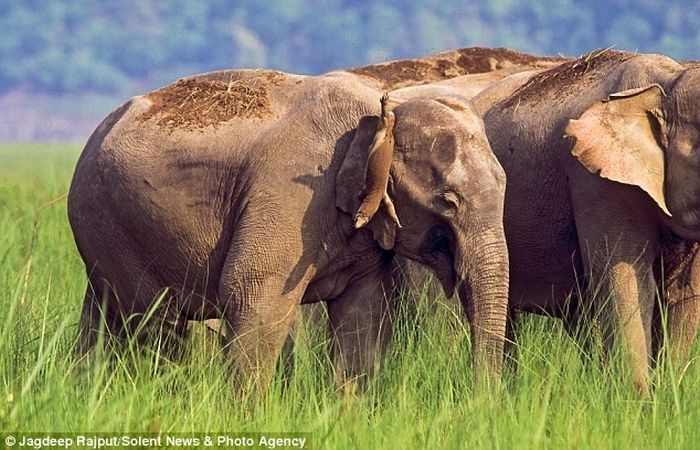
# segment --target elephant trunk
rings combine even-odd
[[[459,278],[458,292],[471,328],[474,363],[475,385],[479,386],[484,383],[496,382],[500,377],[503,362],[508,304],[509,272],[507,248],[502,223],[496,226],[486,227],[475,234],[473,228],[470,233],[458,237],[459,244],[455,259],[455,269]]]

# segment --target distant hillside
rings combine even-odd
[[[338,68],[434,53],[442,50],[476,45],[513,48],[523,52],[546,55],[578,55],[591,49],[612,46],[634,51],[664,53],[679,59],[697,59],[700,40],[700,2],[681,0],[671,0],[661,3],[655,0],[593,0],[585,3],[572,0],[536,0],[525,2],[505,0],[419,2],[411,0],[391,0],[380,2],[349,0],[306,1],[302,0],[226,0],[194,1],[124,0],[118,1],[26,0],[2,3],[0,13],[0,140],[83,139],[103,114],[128,97],[189,74],[230,67],[265,67],[300,73],[320,73]]]

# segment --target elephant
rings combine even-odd
[[[467,100],[471,99],[481,92],[496,84],[500,86],[498,90],[490,90],[489,100],[494,101],[516,83],[521,84],[536,73],[556,66],[572,58],[536,56],[502,48],[466,47],[415,58],[390,61],[336,71],[329,73],[341,76],[350,74],[374,89],[388,91],[390,104],[397,105],[414,98],[446,96],[460,97]],[[394,269],[394,283],[401,292],[410,294],[402,296],[403,307],[409,309],[417,307],[410,292],[420,291],[428,293],[429,297],[436,297],[441,290],[439,283],[435,283],[430,269],[417,262],[403,258],[398,255]],[[297,324],[301,328],[323,322],[327,314],[323,311],[325,303],[304,304],[301,310],[304,320]],[[222,327],[212,320],[209,324],[211,330],[218,333]],[[292,351],[294,336],[290,335],[286,350]],[[285,355],[285,360],[293,359],[291,355]],[[324,331],[316,329],[314,335]],[[483,104],[486,97],[481,96]]]
[[[510,260],[509,310],[543,313],[564,319],[566,328],[572,329],[585,311],[600,317],[606,350],[619,338],[623,345],[632,381],[640,392],[648,392],[650,363],[659,346],[660,310],[655,300],[657,288],[665,294],[662,308],[667,310],[671,353],[676,363],[686,359],[700,319],[700,263],[697,250],[700,237],[700,161],[697,154],[700,140],[700,115],[696,106],[700,98],[700,68],[691,64],[685,67],[667,56],[599,50],[510,84],[512,91],[504,95],[498,82],[472,99],[483,116],[490,144],[507,176],[504,220]]]
[[[189,320],[223,319],[236,387],[256,383],[265,387],[300,304],[326,301],[333,335],[333,357],[341,384],[366,377],[375,371],[390,337],[389,297],[395,255],[430,266],[449,297],[457,291],[471,325],[475,380],[496,380],[501,370],[508,299],[508,255],[503,226],[504,174],[489,146],[483,124],[470,103],[458,97],[415,98],[390,109],[390,102],[358,76],[347,72],[307,76],[264,70],[227,70],[184,78],[163,88],[131,99],[106,117],[90,137],[78,161],[68,195],[68,214],[76,245],[85,265],[88,281],[80,322],[78,354],[89,355],[105,327],[108,335],[119,337],[138,332],[146,315],[153,314],[150,322],[167,331],[169,348],[185,335]]]

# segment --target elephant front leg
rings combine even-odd
[[[587,296],[600,316],[604,345],[608,351],[616,337],[620,337],[634,384],[640,393],[646,394],[649,389],[649,366],[652,342],[651,327],[656,294],[656,285],[653,272],[653,262],[659,253],[658,230],[655,213],[640,197],[635,188],[597,179],[585,184],[580,179],[571,185],[573,204],[580,249],[587,276]],[[586,180],[591,181],[592,174],[586,174]]]
[[[251,391],[264,392],[272,379],[279,358],[293,322],[296,318],[299,304],[298,295],[284,295],[281,282],[274,278],[244,286],[240,290],[223,287],[220,295],[228,300],[229,306],[223,311],[228,331],[226,350],[231,357],[234,370],[234,386],[239,391]]]
[[[608,351],[616,337],[621,341],[633,382],[640,393],[645,394],[649,392],[652,337],[651,327],[656,297],[656,284],[653,272],[653,264],[660,252],[660,233],[657,210],[647,196],[636,187],[610,181],[589,172],[574,159],[568,168],[569,188],[580,252],[586,273],[587,301],[593,302],[594,311],[599,313],[604,345]]]
[[[327,302],[330,328],[332,339],[332,353],[336,372],[340,386],[347,394],[356,391],[358,387],[363,388],[367,380],[381,361],[391,337],[391,313],[393,285],[390,271],[385,271],[379,274],[372,274],[355,281],[338,297]]]
[[[647,393],[649,386],[649,365],[651,354],[651,327],[655,298],[655,284],[652,271],[649,265],[636,266],[632,263],[624,261],[612,263],[608,276],[608,292],[610,296],[607,310],[613,318],[613,325],[619,330],[624,344],[633,381],[638,390],[643,393]],[[614,333],[612,327],[608,326],[604,328],[604,341],[609,349]]]
[[[258,393],[263,393],[274,375],[277,362],[292,324],[296,318],[302,296],[314,272],[303,256],[303,245],[288,241],[285,249],[271,244],[265,246],[257,244],[263,240],[256,235],[235,236],[219,280],[219,301],[226,327],[226,349],[232,361],[235,389],[247,391],[253,389]],[[255,223],[246,229],[256,231]]]
[[[609,355],[616,337],[621,340],[634,385],[640,393],[647,394],[649,387],[649,366],[652,342],[651,327],[655,303],[656,289],[652,266],[653,252],[635,245],[628,246],[620,240],[611,241],[603,239],[596,245],[584,246],[591,256],[588,260],[584,260],[589,278],[589,293],[600,315],[605,353]]]

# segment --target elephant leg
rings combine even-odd
[[[238,226],[246,232],[234,236],[220,276],[218,293],[227,332],[226,349],[231,358],[234,388],[238,391],[256,389],[260,394],[269,385],[292,324],[296,319],[302,297],[310,280],[315,273],[310,261],[306,263],[301,242],[287,241],[281,246],[273,241],[262,245],[264,235],[269,232],[271,221],[278,229],[284,226],[272,216],[257,220],[246,219]]]
[[[616,337],[621,339],[634,386],[642,393],[647,393],[649,386],[649,365],[652,345],[651,326],[655,301],[655,284],[650,258],[644,251],[636,257],[630,256],[635,252],[626,252],[618,248],[613,248],[606,258],[600,249],[591,251],[598,256],[584,262],[592,286],[597,286],[596,292],[591,292],[596,309],[600,311],[600,323],[604,355],[603,360],[607,359]],[[594,327],[590,333],[596,333]]]
[[[110,242],[120,242],[119,252],[114,253],[110,247],[99,248],[98,254],[109,254],[111,258],[104,258],[99,265],[93,265],[88,273],[89,281],[84,300],[80,323],[78,350],[80,356],[87,355],[99,340],[112,344],[122,344],[127,343],[139,346],[149,346],[169,357],[179,357],[182,342],[187,333],[187,322],[178,308],[177,295],[172,289],[164,289],[165,284],[151,269],[131,236],[115,225]]]
[[[231,304],[224,312],[224,317],[230,333],[227,337],[226,347],[232,359],[234,371],[234,386],[239,390],[257,389],[262,393],[271,381],[278,360],[297,314],[299,299],[291,295],[285,296],[281,285],[274,278],[249,286],[244,286],[240,291],[224,287],[219,294]]]
[[[136,313],[132,310],[123,311],[120,307],[120,301],[112,286],[100,278],[93,276],[86,289],[79,325],[79,333],[77,353],[80,358],[88,356],[99,342],[110,346],[116,344],[123,344],[129,340],[140,346],[148,344],[156,344],[155,348],[169,356],[176,355],[179,342],[171,338],[183,335],[178,321],[168,320],[161,312],[165,308],[160,308],[152,314],[144,313]],[[147,324],[143,318],[147,315],[151,315],[150,319]]]
[[[284,377],[285,383],[289,381],[294,372],[295,364],[295,356],[294,352],[295,346],[295,338],[297,331],[298,320],[293,322],[288,333],[283,345],[279,362]]]
[[[86,358],[100,341],[106,341],[112,332],[113,325],[107,319],[107,306],[110,300],[104,296],[109,293],[109,289],[104,289],[88,281],[79,324],[79,333],[76,353],[79,358]]]
[[[584,262],[593,285],[599,284],[600,288],[595,295],[594,301],[601,312],[600,321],[605,352],[604,359],[609,354],[616,334],[621,338],[634,385],[643,393],[647,393],[649,386],[649,365],[651,354],[651,325],[655,301],[655,282],[651,263],[653,259],[642,249],[626,251],[619,247],[610,249],[612,253],[606,257],[602,256],[608,252],[594,251],[598,256],[595,261]]]
[[[575,343],[582,356],[589,360],[598,357],[605,359],[605,351],[602,334],[600,318],[595,306],[595,302],[585,302],[585,298],[580,293],[576,292],[566,307],[562,312],[562,320],[564,329]]]
[[[651,354],[651,325],[655,302],[656,286],[653,271],[653,262],[659,253],[658,230],[654,217],[655,212],[639,202],[637,190],[628,186],[597,180],[582,190],[572,184],[572,196],[579,242],[587,277],[588,295],[594,296],[591,300],[600,314],[604,345],[608,351],[617,335],[621,339],[634,384],[641,393],[647,393],[649,388],[649,365]]]
[[[695,340],[700,319],[700,255],[696,254],[691,264],[667,289],[667,335],[670,352],[671,360],[677,367],[681,367],[686,363]],[[659,332],[658,336],[663,336],[663,332]]]
[[[509,310],[506,322],[506,333],[504,347],[505,361],[512,361],[513,363],[517,363],[518,360],[520,355],[517,339],[518,315],[514,310]],[[517,371],[517,364],[512,365]]]
[[[301,305],[301,314],[298,323],[298,333],[305,339],[317,338],[323,341],[328,341],[329,337],[327,333],[328,329],[327,325],[328,321],[327,307],[326,302],[319,301],[314,303],[309,303]]]
[[[668,313],[668,322],[669,344],[671,351],[671,358],[676,367],[682,367],[687,361],[697,334],[698,325],[700,324],[700,300],[697,296],[669,306]]]
[[[655,284],[650,266],[644,267],[636,267],[628,262],[615,262],[610,269],[610,281],[609,292],[613,298],[612,311],[617,328],[621,330],[634,384],[642,392],[647,392],[649,383],[649,365],[651,354],[651,327],[655,298]],[[606,328],[607,334],[603,337],[608,345],[611,341],[610,328]]]
[[[183,353],[183,347],[189,335],[189,331],[188,322],[180,311],[166,311],[163,313],[155,316],[152,320],[152,322],[147,324],[143,332],[150,348],[155,349],[163,355],[172,360],[176,360],[180,359]]]
[[[391,337],[392,325],[391,316],[392,310],[391,306],[392,280],[390,271],[378,274],[371,274],[355,281],[338,297],[327,302],[329,321],[332,338],[332,353],[336,372],[340,386],[347,392],[355,390],[357,385],[362,388],[381,360]]]

